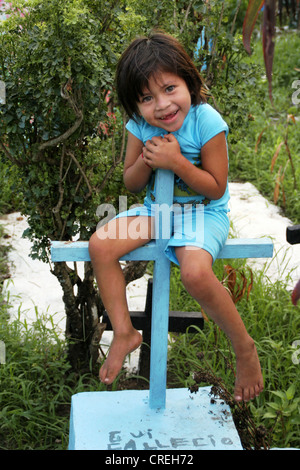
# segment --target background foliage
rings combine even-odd
[[[299,30],[291,30],[298,25],[284,9],[280,26],[290,26],[277,31],[273,73],[273,105],[269,102],[258,20],[252,38],[253,55],[249,57],[243,48],[242,37],[243,22],[248,4],[247,0],[235,1],[167,0],[163,2],[139,0],[117,1],[93,0],[41,1],[13,2],[14,12],[6,23],[0,23],[0,80],[5,81],[7,89],[6,106],[0,105],[0,212],[20,210],[28,216],[30,227],[26,235],[33,241],[33,255],[47,261],[50,239],[70,239],[75,236],[88,239],[97,224],[96,209],[100,203],[109,202],[118,207],[118,195],[126,195],[122,180],[125,117],[116,102],[114,94],[114,71],[120,53],[132,38],[157,26],[177,36],[184,44],[202,73],[208,86],[209,102],[221,112],[230,126],[229,146],[231,179],[251,181],[271,200],[276,202],[294,223],[300,223],[299,172],[299,108],[291,102],[293,80],[299,79]],[[98,306],[97,325],[101,312],[99,300],[91,287],[94,281],[87,265],[84,279],[78,280],[76,268],[66,272],[73,299],[66,308],[70,323],[68,332],[79,344],[86,343],[84,366],[79,372],[70,367],[67,344],[44,324],[44,317],[39,314],[32,328],[20,319],[8,323],[8,301],[0,298],[1,336],[8,345],[7,365],[0,367],[1,435],[2,448],[21,449],[59,449],[67,446],[70,396],[78,391],[99,390],[102,386],[95,379],[90,366],[89,344],[82,331],[95,331],[95,326],[83,325],[87,306],[79,304],[74,288],[89,285],[83,296],[94,299]],[[263,272],[257,275],[249,298],[243,297],[238,306],[248,329],[257,342],[267,385],[264,393],[250,405],[252,418],[257,425],[266,425],[273,446],[299,446],[299,365],[292,362],[293,342],[298,339],[299,325],[298,309],[291,305],[285,282],[273,284],[266,282]],[[222,333],[207,321],[204,332],[189,332],[173,339],[169,360],[170,385],[189,386],[192,382],[190,373],[200,367],[199,350],[205,352],[205,359],[230,389],[233,379],[228,363],[232,354]],[[198,309],[184,293],[175,267],[172,272],[171,302],[174,310]],[[223,266],[216,264],[218,275],[223,277]],[[129,194],[129,204],[136,200]],[[75,339],[75,325],[79,332]]]

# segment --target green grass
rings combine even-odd
[[[9,306],[2,296],[0,302],[0,340],[6,343],[6,363],[0,365],[0,449],[45,450],[67,449],[71,395],[84,391],[97,391],[106,389],[92,373],[77,375],[70,370],[66,355],[66,343],[56,333],[51,324],[51,317],[37,313],[36,321],[30,327],[20,316],[12,321],[8,321]],[[247,414],[247,431],[250,423],[256,429],[263,425],[267,430],[267,442],[278,447],[300,447],[299,400],[300,363],[293,360],[296,351],[292,344],[299,339],[300,323],[299,308],[292,305],[284,280],[271,284],[265,281],[264,272],[254,274],[254,283],[248,299],[246,295],[236,305],[249,332],[256,341],[265,380],[265,391],[253,403],[242,409],[244,421]],[[233,390],[234,376],[232,368],[234,357],[227,339],[209,319],[201,331],[191,326],[186,333],[173,336],[169,353],[168,372],[168,387],[187,387],[195,385],[193,374],[204,370],[209,383],[200,382],[196,385],[211,385],[214,376],[219,377],[225,391],[230,394]],[[182,287],[178,268],[173,267],[171,281],[171,310],[199,310],[198,306]],[[243,269],[249,285],[251,281],[250,271],[242,262],[231,263],[237,271],[237,278],[240,283]],[[222,260],[218,260],[215,267],[217,276],[222,280],[223,266]]]
[[[9,323],[7,318],[9,307],[2,298],[0,320],[1,324],[0,337],[6,346],[6,363],[0,365],[0,449],[29,450],[61,449],[67,447],[68,431],[68,417],[71,395],[74,390],[75,383],[66,360],[64,347],[53,329],[47,329],[43,318],[38,319],[31,328],[19,318]]]
[[[253,284],[248,298],[246,293],[236,305],[249,333],[255,340],[264,376],[265,390],[260,396],[243,409],[243,413],[250,414],[250,422],[255,422],[256,429],[263,425],[266,429],[267,443],[274,447],[300,447],[300,394],[299,390],[300,374],[300,362],[295,344],[299,340],[300,322],[299,307],[295,308],[292,304],[286,284],[287,278],[273,283],[266,280],[265,272],[253,272]],[[234,382],[234,355],[228,340],[220,329],[211,320],[206,320],[202,332],[191,327],[186,334],[174,335],[172,346],[170,350],[168,367],[170,380],[174,386],[194,386],[193,374],[201,372],[208,376],[207,385],[212,383],[212,374],[219,378],[228,397],[232,397]],[[171,295],[171,309],[196,311],[200,309],[193,299],[186,294],[180,280],[180,272],[175,266],[172,271],[171,291],[177,295]],[[242,274],[247,278],[247,286],[251,285],[251,275],[247,265],[233,260],[230,264],[237,270],[237,284],[242,285]],[[218,259],[215,266],[215,271],[219,279],[223,279],[223,261]]]
[[[243,139],[230,146],[230,176],[231,180],[250,181],[271,201],[275,201],[284,213],[288,217],[295,223],[300,223],[300,200],[299,196],[300,186],[300,105],[292,104],[292,96],[295,90],[292,86],[293,82],[300,78],[300,58],[298,53],[300,46],[300,33],[286,32],[277,37],[275,51],[273,74],[273,106],[268,98],[266,78],[262,75],[261,81],[257,83],[257,91],[265,90],[264,110],[261,106],[261,102],[257,102],[254,96],[248,96],[249,113],[252,117]],[[247,60],[262,64],[263,56],[260,42],[255,45],[253,56]],[[277,158],[274,157],[279,145],[286,141],[287,145],[281,145]]]
[[[51,323],[51,316],[37,313],[36,320],[30,327],[22,318],[22,314],[12,321],[8,321],[9,305],[0,297],[0,340],[4,342],[6,347],[6,359],[4,364],[0,364],[0,450],[67,450],[68,442],[71,398],[73,394],[90,391],[108,390],[93,373],[76,374],[71,371],[66,354],[67,349],[65,341],[60,339]],[[116,389],[118,381],[115,381],[113,389]]]

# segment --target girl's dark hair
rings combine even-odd
[[[120,59],[117,67],[116,80],[116,84],[119,101],[124,108],[130,119],[139,115],[137,103],[151,76],[158,72],[170,72],[176,74],[184,80],[190,92],[191,98],[191,103],[195,105],[206,101],[202,90],[204,83],[200,75],[191,59],[182,46],[176,39],[162,32],[153,32],[147,37],[141,37],[134,40],[124,52]]]

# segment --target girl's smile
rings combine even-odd
[[[168,132],[174,132],[180,129],[190,109],[191,103],[191,98],[189,90],[184,80],[175,74],[168,72],[160,72],[150,77],[147,88],[144,89],[138,103],[138,108],[141,116],[145,119],[147,123],[153,126],[162,128]]]
[[[179,110],[178,110],[173,113],[168,114],[165,116],[160,118],[160,120],[165,121],[163,122],[167,122],[169,123],[175,119],[176,119],[177,115]]]

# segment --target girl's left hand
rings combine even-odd
[[[163,137],[155,136],[150,140],[148,140],[143,148],[143,154],[145,162],[154,169],[159,168],[168,169],[174,171],[175,166],[178,164],[178,159],[182,156],[179,143],[173,134],[168,134]]]

